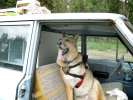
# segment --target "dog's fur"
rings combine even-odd
[[[78,75],[83,75],[83,74],[85,75],[82,83],[80,86],[81,87],[76,88],[75,85],[82,79],[74,77],[65,73],[63,73],[64,80],[68,85],[69,83],[71,87],[74,88],[75,100],[105,100],[105,98],[104,93],[100,84],[98,80],[94,78],[90,70],[88,68],[86,71],[85,66],[85,64],[83,63],[79,65],[78,66],[73,68],[69,70],[70,73]],[[77,63],[82,61],[82,57],[81,54],[78,53],[77,47],[76,45],[77,41],[77,37],[73,36],[69,37],[71,36],[66,36],[62,38],[58,44],[59,48],[60,48],[58,54],[57,60],[57,64],[63,68],[61,69],[77,64]],[[65,61],[73,61],[69,63],[65,63]],[[64,50],[67,49],[67,52],[64,53]]]

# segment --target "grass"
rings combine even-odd
[[[116,50],[116,45],[112,44],[112,43],[98,42],[99,43],[92,41],[90,41],[89,43],[88,41],[87,48],[94,49],[100,51],[105,51],[112,50]]]
[[[117,41],[118,43],[118,57],[120,58],[124,55],[126,60],[128,60],[133,61],[133,56],[130,56],[132,55],[128,53],[126,48],[124,46],[120,41],[118,42],[116,38],[110,39],[112,38],[107,39],[109,38],[101,37],[103,38],[99,37],[101,38],[87,38],[87,53],[89,53],[89,56],[96,58],[103,59],[103,58],[116,59],[117,45]],[[79,49],[81,48],[81,44],[79,39],[78,44]]]
[[[105,38],[101,39],[88,39],[87,42],[87,47],[88,49],[92,49],[93,50],[94,49],[100,51],[116,51],[117,47],[117,40],[115,39],[110,39]],[[126,50],[127,49],[123,46],[122,42],[121,44],[119,40],[118,47],[119,51],[121,52],[125,52]]]

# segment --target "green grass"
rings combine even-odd
[[[116,50],[116,45],[111,43],[100,42],[100,40],[98,43],[93,41],[89,41],[87,45],[87,48],[92,49],[98,50],[101,51],[112,50]]]
[[[87,42],[87,48],[90,49],[94,49],[100,51],[114,51],[115,50],[116,52],[117,46],[117,42],[114,38],[114,40],[110,40],[100,39],[101,40],[97,39],[99,40],[89,39]],[[120,43],[119,43],[118,47],[119,45],[118,49],[121,51],[125,51],[125,47]]]
[[[87,39],[87,52],[92,56],[98,57],[101,58],[106,57],[104,58],[109,58],[109,57],[113,59],[114,59],[115,56],[116,58],[117,46],[117,41],[118,43],[118,55],[119,55],[118,57],[120,58],[124,55],[126,59],[131,60],[133,61],[133,57],[128,53],[126,48],[125,47],[121,42],[116,40],[116,38],[112,39],[104,38],[91,38]],[[81,40],[79,40],[77,44],[78,44],[79,50],[81,47]]]

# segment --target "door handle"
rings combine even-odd
[[[19,91],[19,97],[23,97],[24,96],[26,91],[26,87],[23,85],[22,85]]]

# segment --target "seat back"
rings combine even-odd
[[[35,88],[34,93],[35,91],[35,96],[36,100],[68,100],[67,95],[67,94],[64,82],[62,79],[60,72],[60,70],[57,64],[53,63],[55,64],[50,64],[39,67],[36,71],[36,75]]]

